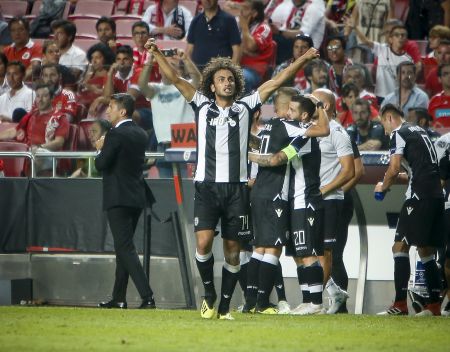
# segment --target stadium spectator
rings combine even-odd
[[[440,137],[440,134],[436,131],[430,126],[433,120],[431,116],[426,108],[409,108],[408,113],[406,120],[408,123],[414,126],[419,126],[425,130],[428,136],[433,143]]]
[[[98,97],[91,105],[90,112],[91,116],[98,116],[104,106],[108,104],[112,94],[119,93],[126,93],[132,95],[136,101],[135,108],[132,116],[133,120],[149,133],[150,144],[149,147],[152,150],[156,150],[156,141],[154,137],[152,112],[150,108],[150,104],[140,92],[138,83],[139,77],[142,67],[138,68],[133,63],[133,49],[127,45],[123,45],[117,49],[116,62],[110,68],[107,74],[102,97]],[[154,65],[147,61],[146,65]],[[148,61],[151,56],[146,55]]]
[[[65,116],[68,121],[73,121],[77,114],[78,106],[75,95],[72,91],[63,88],[62,84],[62,80],[63,82],[61,67],[63,66],[53,63],[48,63],[42,67],[42,71],[41,78],[43,83],[49,85],[53,93],[52,102],[52,106],[55,112],[62,112]]]
[[[0,96],[6,92],[9,88],[8,82],[6,78],[6,72],[8,61],[7,57],[2,53],[0,53]]]
[[[69,129],[69,123],[65,117],[61,112],[56,112],[52,107],[52,99],[53,97],[52,90],[49,85],[42,84],[38,84],[36,88],[36,109],[34,109],[25,116],[16,127],[6,130],[0,134],[0,140],[14,139],[20,142],[28,144],[31,150],[35,150],[39,148],[52,151],[61,150],[68,135]]]
[[[406,117],[410,108],[428,108],[429,99],[427,95],[424,91],[417,87],[416,83],[416,66],[410,61],[404,61],[399,64],[396,69],[398,88],[386,96],[381,105],[381,108],[387,104],[393,104],[399,106]]]
[[[248,94],[259,85],[265,77],[272,59],[274,49],[272,41],[272,33],[270,27],[266,22],[264,18],[264,3],[260,0],[245,0],[241,5],[239,20],[239,24],[241,29],[242,43],[241,47],[242,55],[240,64],[243,69],[245,84],[245,90]]]
[[[139,88],[141,93],[151,102],[152,108],[153,123],[157,144],[157,152],[163,152],[170,147],[171,141],[171,124],[180,123],[194,122],[194,111],[176,87],[171,82],[163,72],[161,72],[162,79],[160,83],[149,83],[148,79],[150,70],[152,69],[152,61],[149,61],[144,67],[139,77]],[[190,59],[182,50],[178,49],[175,56],[167,58],[168,62],[177,72],[180,77],[185,77],[197,90],[201,80],[201,74],[195,65]],[[160,178],[172,177],[172,164],[157,161],[157,165]]]
[[[23,81],[30,81],[32,77],[33,67],[39,66],[42,55],[42,48],[40,44],[33,42],[30,38],[30,30],[29,23],[26,19],[19,17],[14,17],[8,24],[13,43],[10,45],[5,47],[3,51],[9,61],[19,61],[23,63],[26,69],[26,73]]]
[[[411,39],[416,40],[422,40],[426,38],[431,28],[437,25],[444,24],[444,3],[448,2],[447,0],[433,1],[413,0],[409,1],[408,15],[406,21],[406,25]]]
[[[79,103],[89,107],[92,102],[97,98],[103,95],[107,73],[115,58],[114,52],[110,48],[109,46],[101,42],[90,47],[87,53],[87,56],[89,63],[88,69],[87,69],[82,81],[77,88],[79,88],[78,99]]]
[[[430,69],[429,73],[426,77],[425,84],[425,89],[430,96],[436,95],[438,93],[442,90],[442,85],[439,80],[438,73],[438,65],[450,63],[450,40],[441,40],[440,44],[436,50],[436,56],[435,56],[437,63],[434,67]]]
[[[344,18],[351,16],[354,7],[357,1],[349,0],[326,0],[326,25],[329,32],[331,35],[343,34],[344,24]]]
[[[48,38],[51,33],[51,23],[56,20],[61,19],[63,16],[66,5],[66,0],[43,0],[38,14],[31,23],[30,28],[30,33],[33,38]],[[34,7],[34,1],[33,4]]]
[[[371,120],[371,104],[366,100],[359,98],[358,97],[352,107],[352,114],[354,123],[346,129],[350,137],[356,144],[360,151],[372,151],[386,148],[385,132],[382,125],[377,121]]]
[[[363,99],[365,98],[361,98],[360,92],[357,85],[353,83],[348,83],[343,86],[342,93],[342,98],[339,98],[337,104],[339,108],[338,111],[338,120],[343,127],[346,128],[354,122],[352,114],[352,110],[354,102],[359,98]],[[371,119],[378,119],[378,110],[373,107],[370,100],[366,99],[370,104],[370,113]]]
[[[394,260],[395,299],[393,305],[378,314],[385,315],[408,315],[407,298],[407,290],[410,277],[410,263],[409,256],[410,246],[416,246],[422,263],[424,267],[427,291],[429,296],[428,303],[417,316],[440,315],[440,301],[441,279],[435,258],[436,248],[443,244],[444,210],[444,199],[441,184],[436,150],[423,129],[411,126],[404,121],[402,111],[393,105],[389,104],[381,109],[381,121],[387,134],[391,134],[390,147],[390,157],[389,166],[382,181],[375,186],[374,191],[379,194],[386,193],[398,178],[405,160],[408,164],[408,175],[409,183],[405,201],[400,212],[392,249]],[[399,178],[405,178],[405,174]]]
[[[11,122],[15,109],[24,109],[28,112],[31,110],[34,98],[34,92],[24,84],[23,80],[25,76],[25,67],[21,61],[12,61],[7,64],[6,73],[6,78],[10,89],[0,96],[0,121],[6,121]]]
[[[116,38],[116,25],[115,20],[109,17],[103,16],[96,22],[96,28],[98,40],[108,46],[111,50],[115,51],[118,45]]]
[[[291,48],[297,34],[307,34],[311,36],[316,49],[321,47],[325,31],[325,5],[323,0],[292,0],[282,2],[276,7],[271,16],[271,26],[274,40],[277,42],[277,65],[289,59]]]
[[[438,76],[443,88],[441,92],[433,96],[430,101],[428,108],[428,110],[433,119],[435,127],[436,126],[450,127],[450,62],[443,64],[439,65],[438,70]]]
[[[376,96],[370,91],[373,86],[371,76],[366,66],[358,63],[354,63],[351,65],[347,66],[344,72],[343,81],[344,84],[350,83],[354,83],[358,87],[359,91],[359,97],[370,101],[372,105],[375,109],[378,109],[378,104]],[[338,111],[339,109],[339,101],[338,103]]]
[[[442,25],[436,25],[430,29],[430,31],[428,35],[428,43],[430,51],[427,55],[427,58],[431,58],[435,59],[435,63],[437,63],[435,50],[438,48],[442,40],[450,40],[450,28]]]
[[[55,40],[60,51],[60,55],[59,64],[63,65],[69,68],[76,78],[78,80],[83,72],[86,70],[87,62],[86,53],[81,49],[73,44],[76,34],[77,29],[75,23],[65,20],[57,20],[52,22],[51,26]]]
[[[315,90],[321,88],[327,88],[328,84],[328,67],[325,61],[319,59],[315,59],[307,64],[304,70],[305,76],[308,82],[310,87],[304,91],[306,93],[310,93]]]
[[[388,39],[388,44],[382,44],[371,40],[349,19],[347,22],[348,26],[354,29],[362,42],[370,47],[372,51],[378,59],[378,63],[376,71],[376,77],[375,94],[378,98],[380,103],[385,97],[385,96],[394,90],[396,85],[396,75],[395,71],[397,65],[404,61],[412,61],[410,57],[404,52],[404,45],[407,39],[407,32],[404,26],[405,25],[393,26]]]
[[[353,65],[352,60],[345,56],[345,39],[341,36],[332,36],[327,39],[326,46],[327,51],[328,63],[331,64],[328,71],[329,79],[329,86],[332,91],[338,95],[341,95],[341,91],[343,83],[343,74],[349,65]]]
[[[186,53],[201,71],[212,57],[230,57],[234,63],[238,64],[241,56],[241,39],[238,27],[234,17],[220,9],[218,5],[218,0],[201,0],[203,11],[195,16],[191,23],[187,37],[188,44]]]
[[[292,53],[292,58],[289,59],[278,65],[275,69],[272,77],[275,77],[276,75],[287,67],[299,57],[306,53],[309,48],[313,47],[313,42],[310,36],[306,34],[298,34],[295,39],[293,44]],[[289,87],[294,87],[298,89],[301,94],[307,91],[310,87],[309,83],[304,74],[304,70],[300,69],[292,80],[286,82],[285,85]]]
[[[150,5],[146,10],[142,18],[144,22],[148,23],[151,36],[158,39],[181,39],[185,37],[189,29],[193,14],[185,7],[179,4],[179,0],[159,0],[154,4]]]

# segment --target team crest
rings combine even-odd
[[[199,221],[198,217],[195,217],[194,220],[194,225],[197,226],[198,226]]]
[[[241,108],[237,105],[233,105],[231,108],[232,111],[236,113],[240,113],[241,112]]]
[[[24,60],[28,60],[31,56],[30,52],[26,52],[22,55],[22,59]]]

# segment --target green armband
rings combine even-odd
[[[290,145],[288,146],[281,151],[284,153],[285,153],[288,159],[289,161],[297,155],[297,151],[295,149],[292,145]]]

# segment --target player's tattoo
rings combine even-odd
[[[266,167],[273,167],[285,164],[289,161],[288,160],[287,155],[283,152],[279,152],[275,154],[270,154],[260,155],[252,153],[249,153],[249,160],[256,163],[261,166]]]

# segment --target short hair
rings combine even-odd
[[[364,87],[367,88],[372,86],[373,84],[371,76],[368,69],[365,65],[358,63],[353,63],[353,64],[345,66],[344,71],[344,75],[346,74],[345,73],[351,70],[358,70],[361,74],[363,76],[364,82]]]
[[[211,86],[214,82],[214,77],[215,73],[221,70],[227,70],[231,72],[234,77],[235,81],[235,93],[232,99],[237,99],[243,95],[245,86],[243,72],[239,65],[234,64],[230,58],[221,57],[217,57],[210,60],[203,70],[202,75],[202,79],[199,90],[207,97],[210,99],[215,99],[215,93],[211,91]]]
[[[382,116],[387,113],[389,112],[392,113],[397,116],[404,117],[404,114],[400,107],[394,104],[389,103],[387,104],[381,108],[380,112],[380,116]]]
[[[402,23],[397,23],[399,24],[394,24],[389,33],[389,35],[392,35],[394,31],[394,30],[398,29],[402,29],[406,31],[407,31],[407,30],[406,26]]]
[[[345,51],[346,44],[345,37],[341,35],[334,35],[327,38],[326,45],[327,47],[332,40],[336,40],[340,41],[342,47]]]
[[[356,84],[350,82],[343,85],[342,90],[342,97],[346,97],[352,92],[354,92],[356,96],[358,96],[360,92],[359,93],[359,89],[356,85]]]
[[[438,70],[437,73],[438,77],[441,77],[442,75],[442,70],[446,67],[450,67],[450,63],[443,63],[438,66]]]
[[[59,64],[53,63],[49,63],[42,66],[41,71],[42,73],[45,69],[54,68],[60,76],[61,75],[62,75],[61,65]]]
[[[10,61],[9,63],[8,61],[7,68],[14,66],[19,67],[19,69],[21,72],[21,73],[25,75],[26,71],[25,65],[20,61]]]
[[[284,96],[290,98],[291,98],[299,94],[299,92],[296,88],[290,87],[280,87],[274,94],[273,100],[274,104],[277,104],[277,101],[281,98],[279,97]]]
[[[8,29],[11,30],[12,25],[15,23],[20,23],[20,21],[23,25],[28,34],[30,33],[30,26],[29,21],[25,18],[20,16],[16,16],[11,19],[8,24]]]
[[[104,59],[104,66],[109,66],[113,64],[115,60],[115,55],[111,48],[107,45],[103,43],[100,42],[93,45],[88,49],[87,54],[87,58],[89,62],[91,62],[93,54],[96,52],[100,52]]]
[[[107,132],[113,128],[112,124],[109,120],[103,119],[98,119],[94,121],[93,124],[97,123],[99,126],[102,134],[103,134]]]
[[[368,100],[361,98],[357,98],[354,103],[353,107],[357,105],[364,106],[369,113],[370,115],[371,109],[371,105]]]
[[[111,95],[111,100],[115,101],[119,108],[121,109],[125,109],[128,117],[131,117],[135,110],[135,100],[130,94],[122,93],[119,93]]]
[[[52,45],[57,45],[55,41],[51,39],[47,39],[43,41],[42,50],[44,55],[45,54],[46,54],[48,50],[48,48]]]
[[[116,33],[116,24],[114,20],[111,17],[103,16],[96,22],[96,26],[95,27],[97,32],[100,24],[105,23],[109,24],[113,32]]]
[[[418,120],[423,118],[424,119],[428,122],[431,122],[433,119],[426,108],[417,107],[413,107],[413,108],[408,109],[408,111],[413,111],[415,112],[417,117],[418,117]]]
[[[305,112],[307,113],[309,118],[312,118],[315,112],[316,108],[315,104],[313,103],[311,99],[306,97],[302,95],[296,95],[291,98],[291,102],[299,103],[300,109]]]
[[[127,45],[122,45],[118,47],[116,51],[116,56],[120,53],[126,54],[132,58],[133,56],[133,50],[131,46]]]
[[[309,47],[309,48],[314,47],[314,44],[312,38],[307,34],[297,34],[294,42],[298,40],[301,40],[307,43]]]
[[[146,29],[150,34],[150,29],[148,23],[144,21],[138,21],[134,23],[133,22],[132,28],[132,32],[134,32],[135,28],[138,27],[142,27],[146,28]]]
[[[312,73],[315,68],[323,69],[327,72],[328,68],[325,62],[326,61],[324,61],[320,59],[314,59],[308,63],[304,69],[304,73],[306,78],[312,76]]]
[[[416,68],[415,64],[411,61],[402,61],[402,62],[398,64],[396,68],[396,73],[398,77],[400,73],[402,68],[406,66],[412,66],[413,68],[413,72],[416,73]]]
[[[51,28],[53,32],[57,29],[62,28],[65,33],[65,34],[71,38],[71,42],[72,44],[75,39],[77,29],[76,25],[72,22],[67,20],[61,19],[60,20],[56,20],[51,23]]]
[[[8,64],[8,60],[5,54],[1,53],[0,54],[0,61],[2,62],[5,67],[5,70]]]
[[[435,25],[430,29],[428,37],[430,38],[433,37],[438,37],[438,38],[450,40],[450,28],[446,26],[440,25]]]
[[[38,83],[37,83],[35,87],[35,91],[40,90],[38,89],[43,89],[47,88],[49,92],[51,98],[53,98],[53,97],[55,93],[50,85],[45,83],[40,82]]]

